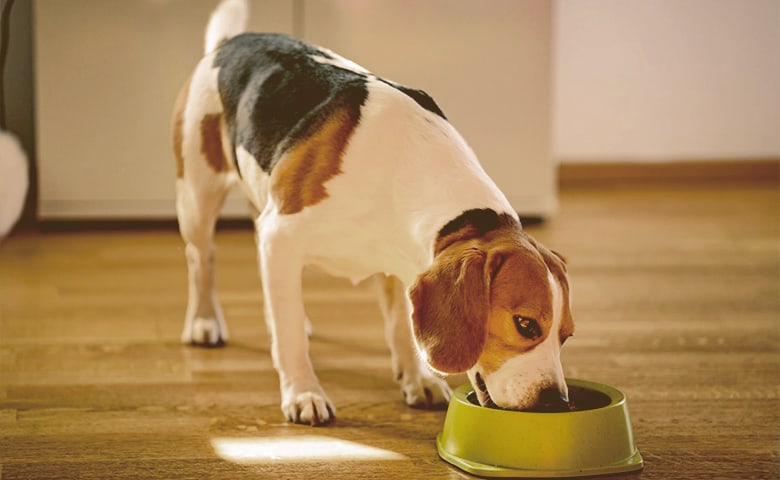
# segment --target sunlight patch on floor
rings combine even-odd
[[[343,461],[392,460],[405,460],[409,458],[398,453],[358,443],[330,437],[317,435],[307,435],[291,438],[269,438],[259,437],[237,438],[215,438],[211,440],[211,444],[218,456],[228,461],[239,464],[259,464],[300,461],[300,462],[337,460]]]

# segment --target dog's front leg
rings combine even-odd
[[[275,219],[267,218],[258,222],[258,244],[266,314],[266,319],[272,339],[272,355],[274,366],[279,376],[282,401],[281,408],[287,419],[291,422],[315,425],[325,423],[334,418],[335,409],[320,385],[310,360],[306,322],[302,294],[302,256],[298,249],[293,233],[279,227],[279,222]]]
[[[403,284],[398,278],[392,276],[376,275],[374,279],[379,296],[379,302],[385,322],[385,332],[386,340],[391,352],[391,359],[393,371],[396,381],[400,384],[402,393],[407,404],[414,407],[423,407],[428,408],[444,405],[449,401],[451,390],[446,382],[432,373],[418,353],[412,337],[410,321],[410,308]]]

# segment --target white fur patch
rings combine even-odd
[[[0,132],[0,238],[4,237],[17,222],[23,209],[29,182],[28,177],[28,166],[26,156],[19,143],[13,135],[7,132]]]
[[[334,58],[330,58],[319,55],[311,55],[310,58],[311,58],[319,63],[331,65],[347,70],[366,75],[371,74],[368,70],[356,63],[338,55],[329,50],[320,47],[321,51]]]
[[[249,6],[247,0],[223,0],[211,15],[206,30],[204,46],[204,53],[208,54],[216,49],[221,42],[245,31],[247,21],[249,14]]]
[[[184,109],[182,127],[182,147],[184,175],[196,184],[203,182],[210,182],[213,174],[213,167],[208,165],[208,160],[204,157],[201,132],[201,122],[206,115],[220,115],[223,109],[217,87],[219,69],[210,67],[212,66],[214,54],[205,57],[197,66],[190,83],[187,102]],[[230,145],[230,140],[226,135],[226,128],[221,128],[221,145]],[[228,172],[232,167],[232,163],[229,159],[228,152],[224,152]]]

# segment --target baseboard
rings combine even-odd
[[[64,223],[74,221],[87,223],[92,222],[98,223],[115,221],[133,221],[137,220],[155,222],[176,219],[175,200],[172,193],[170,198],[158,198],[146,199],[142,198],[124,199],[40,199],[38,203],[38,222]],[[226,199],[220,218],[232,220],[241,220],[250,218],[250,211],[248,202],[244,197],[237,195],[231,195]]]
[[[767,159],[700,161],[685,161],[661,163],[601,163],[597,162],[579,163],[561,163],[558,168],[559,188],[622,186],[682,186],[744,184],[750,183],[780,186],[780,158],[765,158]]]

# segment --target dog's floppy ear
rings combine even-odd
[[[531,242],[540,253],[547,267],[559,283],[563,293],[563,297],[562,328],[567,331],[570,336],[574,331],[574,324],[571,311],[570,298],[570,289],[567,274],[567,261],[565,257],[556,251],[549,249],[535,241]]]
[[[477,248],[466,248],[451,252],[442,252],[430,269],[420,275],[410,290],[410,297],[413,307],[412,317],[414,333],[418,344],[425,353],[430,366],[439,372],[451,374],[465,372],[477,362],[485,341],[487,320],[489,308],[489,285],[490,275],[485,268],[487,253]]]
[[[550,270],[556,277],[559,281],[564,282],[567,271],[567,262],[565,257],[559,253],[553,250],[551,250],[542,245],[537,243],[536,247],[542,256],[545,263]]]
[[[549,249],[529,236],[525,236],[531,244],[541,255],[548,268],[560,279],[567,273],[567,259],[561,254],[556,251]]]

